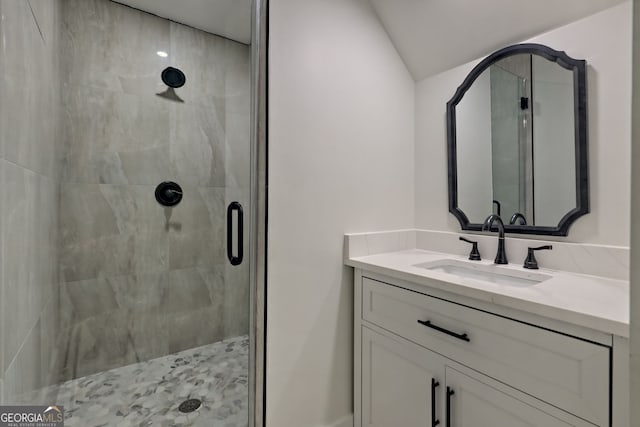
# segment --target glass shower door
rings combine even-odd
[[[27,66],[7,67],[1,86],[8,89],[20,77],[35,88],[17,94],[18,109],[10,110],[5,100],[0,113],[3,125],[16,119],[21,131],[3,135],[0,173],[17,198],[12,211],[3,215],[3,230],[20,226],[35,236],[21,241],[26,274],[3,270],[3,304],[18,307],[35,301],[39,306],[25,314],[24,324],[40,328],[24,327],[3,309],[2,342],[11,334],[11,346],[3,345],[2,403],[63,405],[67,426],[130,425],[248,425],[250,290],[247,250],[252,242],[246,220],[250,210],[251,46],[107,0],[52,0],[48,2],[1,0],[2,34],[10,49],[24,49],[24,56],[40,62],[41,74]],[[47,137],[51,148],[43,166],[29,159]],[[51,264],[46,277],[31,279],[28,271],[44,259]],[[29,117],[42,119],[43,132],[31,135]],[[3,232],[3,254],[17,245]],[[45,247],[34,237],[43,233],[49,236]],[[3,64],[13,59],[4,50]],[[48,218],[39,221],[37,209]],[[29,296],[21,296],[21,287],[28,290]]]

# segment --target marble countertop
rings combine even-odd
[[[625,337],[629,337],[629,285],[628,281],[546,269],[532,270],[536,273],[552,276],[548,280],[529,286],[501,285],[431,270],[416,265],[445,259],[454,260],[489,266],[494,265],[492,260],[468,261],[466,257],[439,252],[417,249],[409,249],[363,256],[353,256],[346,258],[345,263],[350,266],[456,294],[570,323],[603,332]],[[525,271],[520,264],[509,264],[498,268]]]

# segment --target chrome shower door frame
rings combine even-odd
[[[265,423],[266,379],[265,371],[266,359],[266,302],[267,216],[267,155],[268,151],[267,134],[267,67],[268,45],[268,0],[253,0],[252,5],[251,75],[252,85],[251,112],[251,157],[250,230],[251,242],[248,256],[250,264],[250,349],[249,372],[249,425],[253,427],[263,427]]]

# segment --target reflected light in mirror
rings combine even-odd
[[[168,57],[168,53],[164,51],[157,51],[157,55],[164,58]]]

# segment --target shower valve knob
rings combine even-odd
[[[182,200],[183,194],[182,188],[178,184],[170,181],[166,181],[161,183],[156,187],[155,194],[156,199],[159,204],[170,207],[177,205]]]

